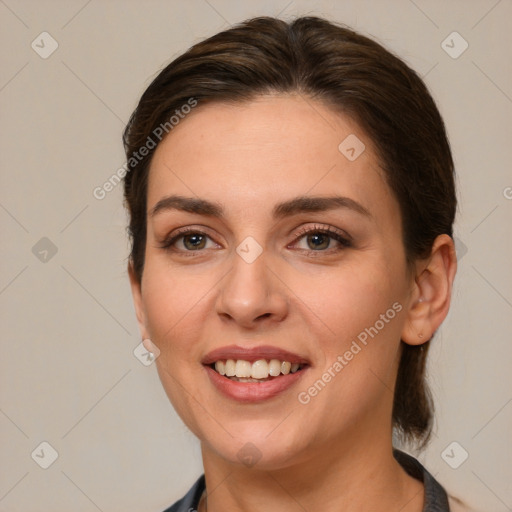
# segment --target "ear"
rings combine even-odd
[[[130,261],[128,265],[128,271],[133,300],[137,319],[139,326],[140,332],[142,339],[150,338],[146,325],[146,318],[145,309],[143,303],[142,296],[141,283],[137,277],[133,266],[133,262]]]
[[[447,315],[450,307],[452,288],[457,266],[456,254],[453,239],[444,233],[435,239],[430,256],[425,260],[417,261],[414,282],[407,314],[407,318],[402,333],[401,339],[406,343],[412,345],[419,345],[430,340]]]

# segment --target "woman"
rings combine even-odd
[[[129,166],[124,185],[132,242],[129,272],[138,319],[145,346],[155,353],[159,376],[174,408],[201,443],[204,473],[185,497],[168,511],[357,510],[416,512],[456,510],[443,488],[414,458],[392,447],[392,434],[424,447],[430,433],[433,409],[425,378],[425,364],[430,341],[448,312],[456,266],[452,229],[456,206],[453,162],[442,119],[427,89],[415,72],[377,43],[350,30],[318,18],[304,17],[289,23],[273,18],[255,18],[203,41],[169,64],[145,91],[123,137]]]

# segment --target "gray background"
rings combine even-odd
[[[128,247],[125,235],[126,218],[119,185],[102,200],[94,199],[93,188],[100,186],[124,163],[120,134],[141,93],[160,68],[195,42],[248,17],[266,14],[288,18],[301,14],[319,14],[347,24],[394,50],[425,78],[444,117],[451,140],[458,173],[460,208],[456,227],[459,250],[459,267],[452,309],[435,342],[430,361],[430,379],[437,403],[437,425],[433,441],[421,458],[448,490],[469,500],[478,509],[499,512],[512,509],[511,428],[512,424],[511,337],[512,287],[510,222],[512,218],[512,151],[510,122],[512,111],[512,0],[430,1],[318,1],[284,0],[236,2],[232,0],[150,1],[41,1],[0,0],[1,38],[0,84],[1,148],[0,227],[2,232],[0,290],[2,356],[0,361],[1,511],[159,511],[183,495],[202,470],[197,442],[174,413],[160,385],[154,365],[146,367],[132,353],[140,342],[125,270]],[[59,455],[47,470],[39,466],[52,461],[51,448],[38,446],[45,440]],[[54,53],[42,59],[52,44],[45,31],[59,44]],[[470,46],[459,56],[465,42],[451,33],[457,31]],[[455,470],[448,463],[458,465],[467,451],[469,457]]]

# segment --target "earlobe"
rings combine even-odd
[[[415,279],[406,321],[403,330],[401,339],[411,345],[418,345],[430,340],[447,315],[450,307],[452,288],[457,266],[454,243],[450,236],[444,234],[438,236],[435,240],[429,258],[417,263]]]
[[[142,298],[141,282],[138,278],[135,272],[132,261],[130,261],[128,265],[128,271],[130,283],[136,316],[139,326],[141,337],[143,339],[149,338],[149,334],[146,325],[146,316]]]

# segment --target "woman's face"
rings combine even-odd
[[[319,456],[326,457],[341,449],[352,450],[390,435],[393,388],[398,365],[401,333],[406,322],[413,278],[407,273],[398,203],[385,182],[370,140],[355,123],[318,102],[298,96],[265,96],[241,105],[212,104],[196,107],[157,148],[150,169],[148,192],[147,246],[141,287],[134,282],[134,294],[143,336],[151,339],[161,352],[156,362],[161,381],[178,414],[201,441],[206,454],[249,465],[257,461],[261,468],[284,467]]]

